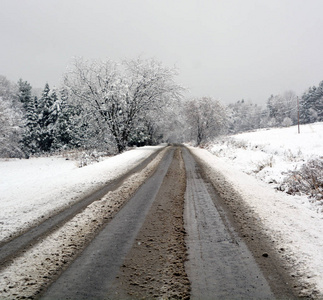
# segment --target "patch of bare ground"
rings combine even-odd
[[[147,165],[145,169],[128,177],[119,188],[106,194],[103,198],[91,204],[64,225],[37,243],[27,251],[9,262],[7,266],[0,271],[0,299],[33,299],[38,298],[51,282],[55,280],[91,241],[94,237],[103,227],[106,223],[110,221],[145,181],[148,178],[152,175],[167,150],[167,148],[159,153],[155,159]]]
[[[186,177],[185,170],[180,148],[177,148],[174,155],[173,161],[164,179],[163,183],[140,231],[132,248],[126,258],[115,283],[116,298],[121,299],[189,299],[190,295],[190,283],[187,276],[184,265],[187,258],[187,251],[185,243],[185,233],[183,216],[185,191],[186,187]]]

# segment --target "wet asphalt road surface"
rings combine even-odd
[[[261,272],[252,255],[243,241],[238,236],[226,218],[218,212],[213,200],[218,196],[209,192],[210,190],[198,171],[198,167],[194,159],[187,149],[184,149],[183,157],[185,162],[187,181],[187,186],[185,200],[185,221],[187,233],[186,243],[189,255],[186,265],[186,269],[191,282],[191,299],[275,299],[266,280]]]
[[[230,224],[225,215],[217,210],[215,203],[216,194],[212,194],[198,171],[198,167],[194,159],[186,148],[181,147],[182,156],[184,160],[186,173],[186,194],[181,201],[185,201],[184,217],[186,230],[185,238],[188,255],[188,259],[185,264],[186,270],[191,286],[190,299],[275,299],[267,282],[249,250]],[[96,237],[83,252],[58,279],[48,289],[41,299],[114,299],[114,294],[113,284],[127,254],[131,249],[153,203],[169,167],[172,163],[175,147],[172,147],[167,153],[156,171],[112,220]]]
[[[171,162],[174,150],[169,150],[153,176],[139,189],[135,195],[103,230],[98,235],[84,251],[58,279],[57,281],[53,283],[41,299],[104,299],[108,297],[112,288],[113,282],[123,262],[124,258],[131,247],[137,234],[156,195]]]

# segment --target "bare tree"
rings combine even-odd
[[[188,123],[190,126],[192,138],[196,140],[197,146],[204,142],[221,134],[226,132],[227,127],[227,123],[226,110],[222,104],[217,100],[208,97],[199,98],[187,101],[185,109]]]
[[[160,108],[168,102],[179,98],[182,88],[173,81],[176,74],[175,70],[163,66],[154,60],[140,60],[142,59],[124,61],[120,64],[110,61],[95,61],[89,62],[82,59],[74,60],[74,64],[71,69],[66,75],[64,80],[65,86],[71,93],[76,101],[100,123],[103,129],[105,124],[114,138],[119,153],[122,152],[128,144],[130,134],[134,131],[138,123],[145,113],[151,110]]]
[[[267,101],[267,108],[269,116],[269,121],[268,126],[289,126],[297,123],[297,98],[296,94],[292,91],[286,91],[285,93],[278,95],[274,96],[272,95]]]
[[[252,104],[251,102],[245,102],[242,98],[242,100],[237,102],[233,104],[229,104],[227,108],[228,112],[229,132],[234,133],[242,132],[255,129],[261,127],[262,108],[256,104]]]
[[[0,141],[0,157],[23,157],[23,154],[20,148],[19,141],[21,137],[21,128],[23,124],[22,117],[22,113],[16,96],[17,92],[17,86],[13,83],[8,80],[5,76],[0,75]]]

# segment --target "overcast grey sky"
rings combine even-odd
[[[243,98],[256,103],[265,103],[271,94],[278,94],[290,89],[301,95],[309,86],[316,85],[323,80],[323,0],[118,0],[0,0],[0,74],[15,82],[21,78],[31,83],[33,87],[43,87],[47,81],[51,87],[58,84],[72,57],[79,56],[89,59],[108,59],[116,60],[135,57],[156,58],[168,66],[176,66],[179,70],[178,82],[190,89],[188,96],[210,96],[221,100],[226,103],[234,102]]]

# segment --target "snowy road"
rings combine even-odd
[[[42,299],[104,299],[111,295],[112,285],[123,262],[124,258],[134,242],[136,236],[154,200],[166,173],[172,160],[174,150],[168,152],[156,171],[145,183],[125,206],[91,243],[86,249],[49,289]]]
[[[38,225],[26,230],[26,232],[13,239],[8,242],[0,244],[0,265],[2,265],[9,259],[17,255],[22,251],[31,247],[36,241],[49,234],[56,228],[62,226],[80,212],[92,203],[100,199],[109,192],[115,189],[123,183],[126,178],[146,167],[148,163],[154,159],[159,152],[157,150],[129,171],[121,176],[113,180],[108,184],[100,188],[95,192],[93,192],[74,204],[48,218]]]
[[[234,185],[226,177],[229,170],[205,151],[191,148],[193,158],[186,148],[175,146],[163,148],[144,169],[138,168],[135,173],[125,178],[105,195],[93,202],[77,213],[61,227],[35,242],[32,247],[23,252],[3,266],[0,272],[0,298],[37,298],[45,292],[50,284],[56,281],[48,292],[56,296],[55,284],[63,293],[59,297],[66,298],[70,291],[70,299],[79,291],[77,298],[88,297],[87,291],[93,294],[85,283],[68,274],[72,272],[102,284],[96,286],[96,295],[100,298],[108,297],[112,281],[119,278],[119,288],[123,289],[122,299],[136,293],[149,297],[166,295],[170,291],[175,292],[188,284],[187,275],[190,282],[192,299],[221,298],[291,298],[304,295],[314,298],[318,295],[314,285],[299,281],[302,277],[294,275],[289,267],[294,265],[299,253],[291,254],[285,244],[275,244],[272,237],[276,237],[259,217],[264,210],[256,211],[248,205],[259,186],[248,178],[249,182],[242,181],[244,185],[249,187],[247,200],[242,192],[246,193],[237,177]],[[160,168],[164,169],[158,180],[160,184],[155,184],[154,179]],[[140,195],[140,191],[148,186],[148,197]],[[145,154],[141,154],[141,162],[154,151],[149,151]],[[176,270],[186,261],[186,251],[189,259],[185,264],[185,269]],[[100,241],[97,247],[91,242],[96,236]],[[75,271],[71,271],[74,264],[79,264]],[[105,251],[103,259],[100,253],[103,247]],[[262,195],[267,194],[262,186]],[[113,233],[113,225],[117,230]],[[132,158],[137,154],[133,151]],[[82,291],[81,286],[87,287]],[[118,161],[122,162],[122,155]],[[257,201],[262,201],[261,196]],[[184,242],[186,236],[186,247]]]
[[[187,263],[186,263],[188,274],[192,284],[191,299],[275,299],[266,280],[251,253],[244,242],[238,235],[226,217],[222,210],[221,215],[215,204],[217,196],[202,178],[196,162],[186,148],[184,154],[184,158],[186,169],[187,183],[185,213],[185,218],[188,236],[186,240],[189,254]]]
[[[186,243],[188,255],[188,260],[185,264],[188,277],[191,283],[191,299],[272,299],[276,298],[272,292],[269,284],[246,245],[225,216],[224,212],[219,213],[214,202],[214,195],[210,193],[194,159],[185,148],[173,147],[167,153],[154,174],[140,188],[127,204],[100,233],[85,250],[48,290],[42,299],[88,299],[92,297],[99,299],[119,299],[130,298],[134,291],[131,286],[126,288],[128,281],[136,278],[135,285],[139,285],[143,290],[137,294],[149,298],[149,285],[144,274],[138,271],[145,269],[146,260],[151,260],[152,252],[148,251],[144,257],[137,255],[135,249],[130,253],[130,249],[142,243],[142,248],[151,247],[149,243],[145,243],[142,238],[136,238],[145,220],[154,215],[152,205],[156,206],[158,211],[165,211],[166,206],[162,207],[162,196],[155,197],[160,194],[167,194],[175,188],[169,184],[177,181],[179,176],[186,176],[186,196],[182,195],[181,202],[185,202],[185,225],[187,233]],[[134,259],[135,263],[125,271],[131,274],[123,285],[117,284],[122,264],[130,265],[125,261],[126,256],[130,262]],[[173,175],[168,169],[175,168],[174,154],[175,148],[180,154],[181,160],[185,166],[182,171],[182,175]],[[162,253],[162,249],[167,240],[162,240],[153,246],[157,248],[157,256],[153,259],[154,263],[148,270],[161,268],[158,262]],[[141,235],[150,237],[147,241],[152,240],[151,223],[141,229]],[[165,296],[165,291],[171,288],[162,282],[154,295]],[[154,230],[159,232],[160,237],[170,230],[165,224],[157,226]],[[278,296],[288,298],[290,294],[280,288]],[[186,275],[178,272],[176,283],[180,281],[181,277]],[[161,274],[165,273],[164,269],[167,264],[159,270]],[[154,275],[154,282],[158,281],[158,275]],[[166,275],[165,282],[171,274]],[[174,210],[167,213],[174,214]],[[183,212],[181,217],[184,223]]]

